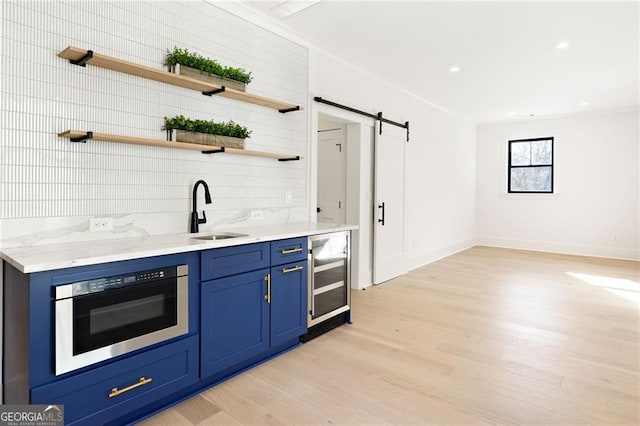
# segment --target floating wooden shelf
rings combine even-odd
[[[217,95],[267,107],[275,109],[282,113],[300,110],[302,109],[297,105],[278,101],[241,91],[210,83],[162,70],[156,69],[96,53],[90,50],[70,46],[58,53],[59,57],[67,59],[72,63],[82,66],[88,64],[111,70],[145,78],[198,91],[206,95]]]
[[[293,161],[300,160],[301,156],[295,156],[241,149],[189,143],[177,142],[155,139],[92,132],[75,130],[67,130],[57,135],[62,138],[67,138],[74,142],[85,142],[88,140],[97,140],[122,143],[144,145],[193,150],[200,151],[205,154],[222,153],[253,156],[271,158],[281,161]]]

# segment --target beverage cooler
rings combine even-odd
[[[350,231],[318,235],[309,237],[308,300],[308,333],[301,337],[301,341],[305,342],[350,320]]]

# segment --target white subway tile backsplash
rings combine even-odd
[[[246,148],[307,156],[307,112],[280,114],[274,110],[221,97],[206,97],[196,92],[92,66],[76,67],[56,54],[70,44],[159,69],[163,67],[164,54],[176,45],[219,60],[223,64],[251,69],[254,80],[247,89],[253,93],[307,106],[308,50],[203,1],[105,1],[98,2],[5,0],[2,7],[0,148],[0,226],[5,234],[0,236],[0,245],[34,243],[34,239],[24,237],[26,231],[7,231],[9,223],[27,223],[41,234],[44,225],[74,230],[67,238],[56,234],[56,239],[88,239],[77,229],[78,217],[104,216],[133,217],[139,222],[162,213],[168,213],[167,233],[186,228],[192,185],[198,179],[205,179],[213,191],[214,203],[205,207],[209,216],[220,226],[246,222],[251,209],[271,209],[270,221],[301,220],[307,209],[307,161],[281,163],[270,159],[228,155],[203,155],[197,152],[95,141],[77,144],[57,137],[57,132],[73,129],[164,139],[163,117],[181,114],[199,119],[232,120],[253,130]],[[284,190],[293,190],[294,204],[284,205]]]

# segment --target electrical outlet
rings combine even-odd
[[[90,218],[90,232],[94,232],[113,231],[113,218]]]
[[[263,218],[263,211],[259,210],[252,210],[250,215],[250,219],[253,220],[262,220]]]
[[[286,191],[285,192],[285,204],[291,204],[292,202],[292,191],[288,190]]]

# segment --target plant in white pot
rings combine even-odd
[[[163,130],[167,131],[168,140],[180,142],[193,143],[240,149],[244,149],[245,143],[245,139],[250,137],[251,131],[231,120],[228,122],[216,122],[212,120],[194,120],[187,118],[182,115],[169,118],[164,116],[164,123]]]
[[[168,66],[170,71],[182,75],[240,91],[245,91],[246,84],[250,83],[252,79],[251,73],[242,68],[238,68],[230,67],[219,64],[216,60],[208,58],[198,54],[189,52],[187,49],[182,49],[175,47],[172,52],[168,52],[165,58],[165,65]]]

